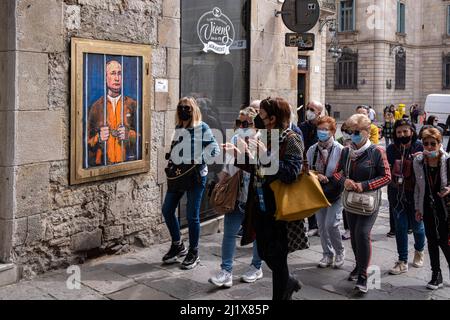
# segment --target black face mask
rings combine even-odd
[[[260,115],[257,115],[254,119],[254,125],[256,129],[265,129],[265,125],[263,120],[261,119]]]
[[[412,137],[410,136],[404,137],[406,136],[401,136],[403,137],[398,138],[398,140],[401,144],[405,145],[409,143],[410,142]]]
[[[178,116],[182,121],[186,121],[190,120],[192,116],[190,112],[191,111],[183,110],[178,110]]]

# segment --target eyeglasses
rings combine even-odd
[[[424,141],[423,146],[428,147],[428,146],[435,147],[437,146],[437,143],[435,142],[425,142]]]
[[[354,135],[359,135],[360,133],[360,131],[358,130],[344,130],[343,132],[348,134],[349,135],[356,134]]]
[[[236,119],[235,121],[235,125],[236,127],[249,128],[247,127],[253,126],[253,122],[250,122],[246,120],[242,121],[240,119]]]
[[[188,105],[178,105],[177,108],[178,110],[189,111],[190,111],[191,107]]]

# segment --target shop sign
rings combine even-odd
[[[202,50],[206,53],[210,51],[218,54],[222,54],[226,55],[230,54],[230,48],[235,39],[235,29],[230,19],[224,14],[220,8],[216,7],[213,10],[205,13],[201,16],[197,24],[197,29],[198,37],[204,46]]]

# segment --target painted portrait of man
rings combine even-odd
[[[91,75],[90,80],[95,79],[103,85],[103,93],[98,83],[96,89],[91,86],[90,94],[97,92],[97,98],[93,103],[88,105],[86,118],[86,134],[85,167],[92,167],[112,165],[135,160],[139,160],[139,147],[138,143],[139,133],[139,104],[138,106],[140,84],[136,77],[139,66],[139,60],[135,65],[128,61],[125,64],[123,57],[105,57],[103,63],[103,68],[91,64],[91,74],[97,70],[104,69],[104,76],[95,78]],[[124,73],[124,65],[128,66],[132,65],[134,69]],[[135,85],[125,88],[128,83]],[[124,79],[127,74],[131,79]]]

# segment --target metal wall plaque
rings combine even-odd
[[[299,50],[302,51],[314,50],[315,42],[315,35],[312,33],[287,33],[285,36],[285,45],[288,47],[298,47]]]
[[[285,0],[282,6],[282,19],[287,28],[294,32],[301,33],[307,32],[313,28],[316,24],[319,19],[320,12],[320,8],[319,4],[317,0]]]

